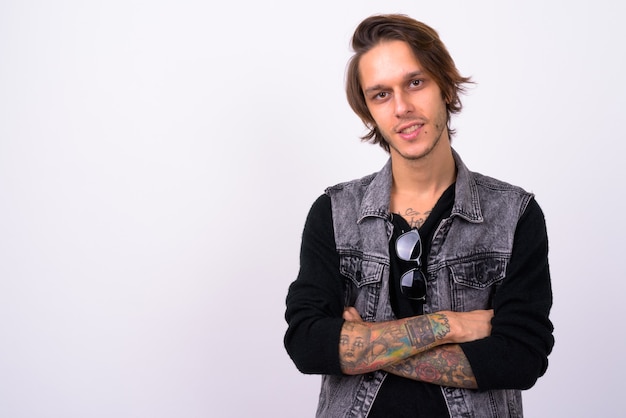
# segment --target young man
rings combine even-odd
[[[470,80],[461,76],[435,30],[402,14],[367,17],[356,29],[352,44],[355,53],[348,67],[347,92],[350,105],[371,131],[364,138],[381,145],[391,157],[379,173],[331,187],[313,204],[303,231],[300,271],[287,296],[285,348],[301,372],[323,374],[317,417],[522,417],[521,390],[531,387],[547,369],[547,357],[553,346],[552,325],[548,317],[552,302],[544,215],[532,195],[515,186],[469,171],[451,145],[450,116],[462,110],[459,94]]]

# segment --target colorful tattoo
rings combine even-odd
[[[378,324],[374,327],[361,322],[345,322],[340,336],[339,355],[342,368],[345,372],[360,373],[380,369],[395,361],[399,361],[415,353],[415,349],[422,351],[430,348],[436,345],[437,341],[445,337],[451,330],[446,316],[442,314],[433,314],[410,318],[405,321],[396,321]]]
[[[417,348],[427,347],[435,342],[435,335],[430,321],[424,316],[408,319],[405,325],[411,345]]]
[[[449,321],[446,315],[442,314],[433,314],[426,316],[429,318],[433,333],[434,333],[435,337],[439,340],[443,339],[450,331],[450,326]]]
[[[458,345],[443,345],[419,354],[385,368],[388,372],[411,379],[445,386],[475,389],[477,385],[472,369],[466,357]]]

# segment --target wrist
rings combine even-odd
[[[437,344],[441,344],[446,343],[453,342],[453,336],[449,317],[446,312],[437,312],[439,313],[428,314],[427,317],[430,323],[431,328]]]

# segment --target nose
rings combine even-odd
[[[401,118],[412,112],[413,108],[411,103],[408,97],[408,93],[404,92],[400,92],[395,94],[394,100],[395,102],[395,113],[396,117]]]

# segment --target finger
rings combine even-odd
[[[362,320],[356,308],[352,307],[346,307],[345,309],[344,307],[343,317],[345,320],[350,321],[357,322],[362,321]]]

